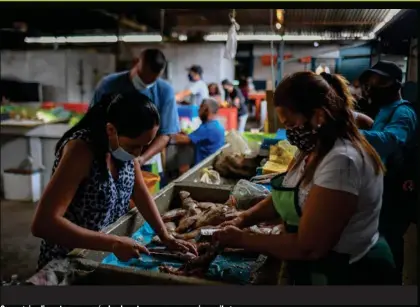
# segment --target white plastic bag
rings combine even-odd
[[[229,29],[227,36],[227,40],[225,49],[224,58],[230,60],[234,60],[236,56],[237,50],[237,31],[239,31],[239,24],[237,24],[234,18],[231,18],[232,25]]]
[[[216,171],[208,168],[204,168],[206,169],[203,169],[201,179],[200,177],[200,182],[202,183],[220,185],[221,183],[221,179],[219,173]]]
[[[229,154],[234,154],[251,155],[252,151],[247,142],[241,134],[234,130],[232,130],[227,134],[226,139],[226,143],[230,144],[230,146],[224,150],[224,153]]]

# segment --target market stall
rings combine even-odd
[[[74,250],[67,259],[52,262],[34,276],[28,280],[28,284],[43,285],[59,285],[92,284],[97,285],[148,284],[197,284],[208,285],[216,283],[245,284],[277,284],[281,265],[277,262],[264,256],[238,250],[220,250],[216,252],[207,250],[193,261],[163,252],[159,252],[159,243],[155,239],[155,234],[135,208],[103,231],[107,233],[130,236],[148,246],[150,250],[155,251],[150,255],[124,263],[117,260],[113,254],[84,250]],[[164,188],[155,197],[156,203],[164,219],[174,221],[174,213],[197,201],[204,211],[198,212],[195,226],[204,225],[208,230],[224,220],[227,209],[232,214],[237,210],[224,204],[229,199],[230,191],[229,187],[219,186],[207,187],[202,185],[174,183]],[[277,232],[281,229],[274,225],[268,226],[255,227],[249,231],[269,231]],[[190,236],[199,244],[207,244],[184,227],[184,232],[177,235]],[[195,265],[196,271],[183,274],[182,268],[189,265]],[[183,218],[176,227],[180,229]],[[208,211],[204,210],[205,205],[209,206]],[[170,274],[168,267],[174,269]],[[213,212],[210,217],[206,212]],[[72,260],[73,256],[80,260]]]

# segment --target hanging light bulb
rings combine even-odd
[[[280,25],[283,24],[284,18],[284,10],[282,9],[277,9],[276,11],[276,15],[277,21]]]

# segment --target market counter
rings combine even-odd
[[[104,264],[104,260],[110,255],[109,253],[78,249],[70,253],[67,259],[52,262],[27,282],[31,284],[40,285],[45,284],[45,278],[50,278],[48,285],[57,285],[57,281],[62,285],[88,284],[92,285],[165,284],[202,285],[227,284],[225,282],[193,277],[177,276],[138,268],[135,266],[123,267],[115,265]],[[228,199],[231,190],[225,186],[206,186],[189,183],[171,183],[159,192],[154,198],[160,213],[180,206],[179,192],[183,190],[191,193],[191,197],[196,201],[217,202],[222,203]],[[277,284],[281,263],[260,255],[252,266],[253,284]],[[131,236],[144,224],[144,220],[135,207],[113,224],[102,231],[117,235]]]

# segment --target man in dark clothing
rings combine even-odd
[[[379,110],[371,130],[362,130],[362,133],[382,158],[387,170],[384,180],[384,191],[379,228],[380,232],[387,240],[393,253],[395,262],[401,274],[401,280],[404,258],[404,241],[403,237],[410,223],[410,216],[411,206],[415,205],[415,194],[412,188],[407,188],[407,182],[413,179],[411,172],[415,168],[414,164],[419,160],[412,154],[416,152],[416,142],[415,135],[418,123],[416,114],[411,103],[403,99],[400,94],[403,72],[395,63],[384,61],[380,61],[371,68],[363,73],[360,78],[367,100]]]
[[[234,87],[233,83],[226,79],[222,81],[222,86],[225,92],[225,100],[233,106],[238,109],[238,132],[243,133],[245,130],[246,124],[248,116],[248,113],[246,105],[246,100],[240,89],[236,87]]]

